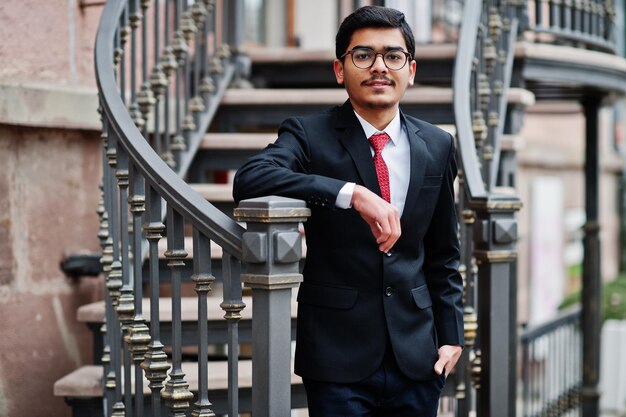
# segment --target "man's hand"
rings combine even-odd
[[[462,347],[457,345],[443,345],[438,349],[439,359],[435,364],[434,367],[435,372],[439,375],[447,376],[452,371],[456,364],[462,352]]]
[[[399,238],[401,234],[400,219],[398,210],[393,206],[368,189],[360,185],[356,185],[352,197],[352,206],[369,225],[379,247],[382,252],[387,253],[393,246]]]

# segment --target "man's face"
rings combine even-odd
[[[402,69],[394,71],[387,68],[383,61],[382,55],[377,55],[374,63],[370,69],[361,69],[355,66],[349,53],[344,57],[343,62],[339,60],[334,60],[334,70],[338,84],[344,84],[354,109],[361,115],[380,110],[397,109],[399,101],[406,89],[414,83],[416,64],[414,60],[409,61]],[[383,52],[399,49],[407,53],[406,45],[400,29],[395,28],[365,28],[354,31],[347,52],[356,47],[366,47],[378,52]]]

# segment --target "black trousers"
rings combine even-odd
[[[445,377],[436,375],[433,369],[433,379],[425,381],[415,381],[405,376],[399,369],[390,347],[388,347],[380,367],[370,376],[359,382],[346,384],[315,381],[308,379],[303,379],[308,401],[309,417],[433,417],[437,416],[438,401],[445,382]]]

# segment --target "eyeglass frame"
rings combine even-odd
[[[347,55],[351,55],[352,62],[355,67],[361,69],[366,69],[368,70],[372,68],[376,62],[378,55],[382,56],[383,63],[388,70],[393,71],[398,71],[403,69],[412,58],[410,53],[401,49],[390,49],[383,52],[377,52],[373,49],[368,47],[361,47],[359,46],[345,52],[345,53],[339,58],[343,60]],[[365,50],[370,51],[374,53],[374,58],[370,66],[364,68],[357,65],[354,61],[353,50]],[[403,65],[399,68],[395,69],[390,68],[385,61],[385,55],[392,52],[402,52],[405,56],[405,61]]]

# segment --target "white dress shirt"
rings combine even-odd
[[[384,132],[388,134],[390,139],[384,147],[382,151],[382,156],[389,170],[390,194],[390,203],[398,209],[400,215],[402,215],[408,189],[410,177],[410,147],[406,127],[402,125],[399,112],[396,115],[382,132],[377,129],[355,112],[355,114],[361,125],[366,135],[363,139],[369,142],[368,138],[375,134]],[[346,183],[339,192],[336,202],[336,207],[346,209],[351,207],[352,196],[354,191],[355,183]],[[374,156],[374,151],[370,144],[371,155]]]

